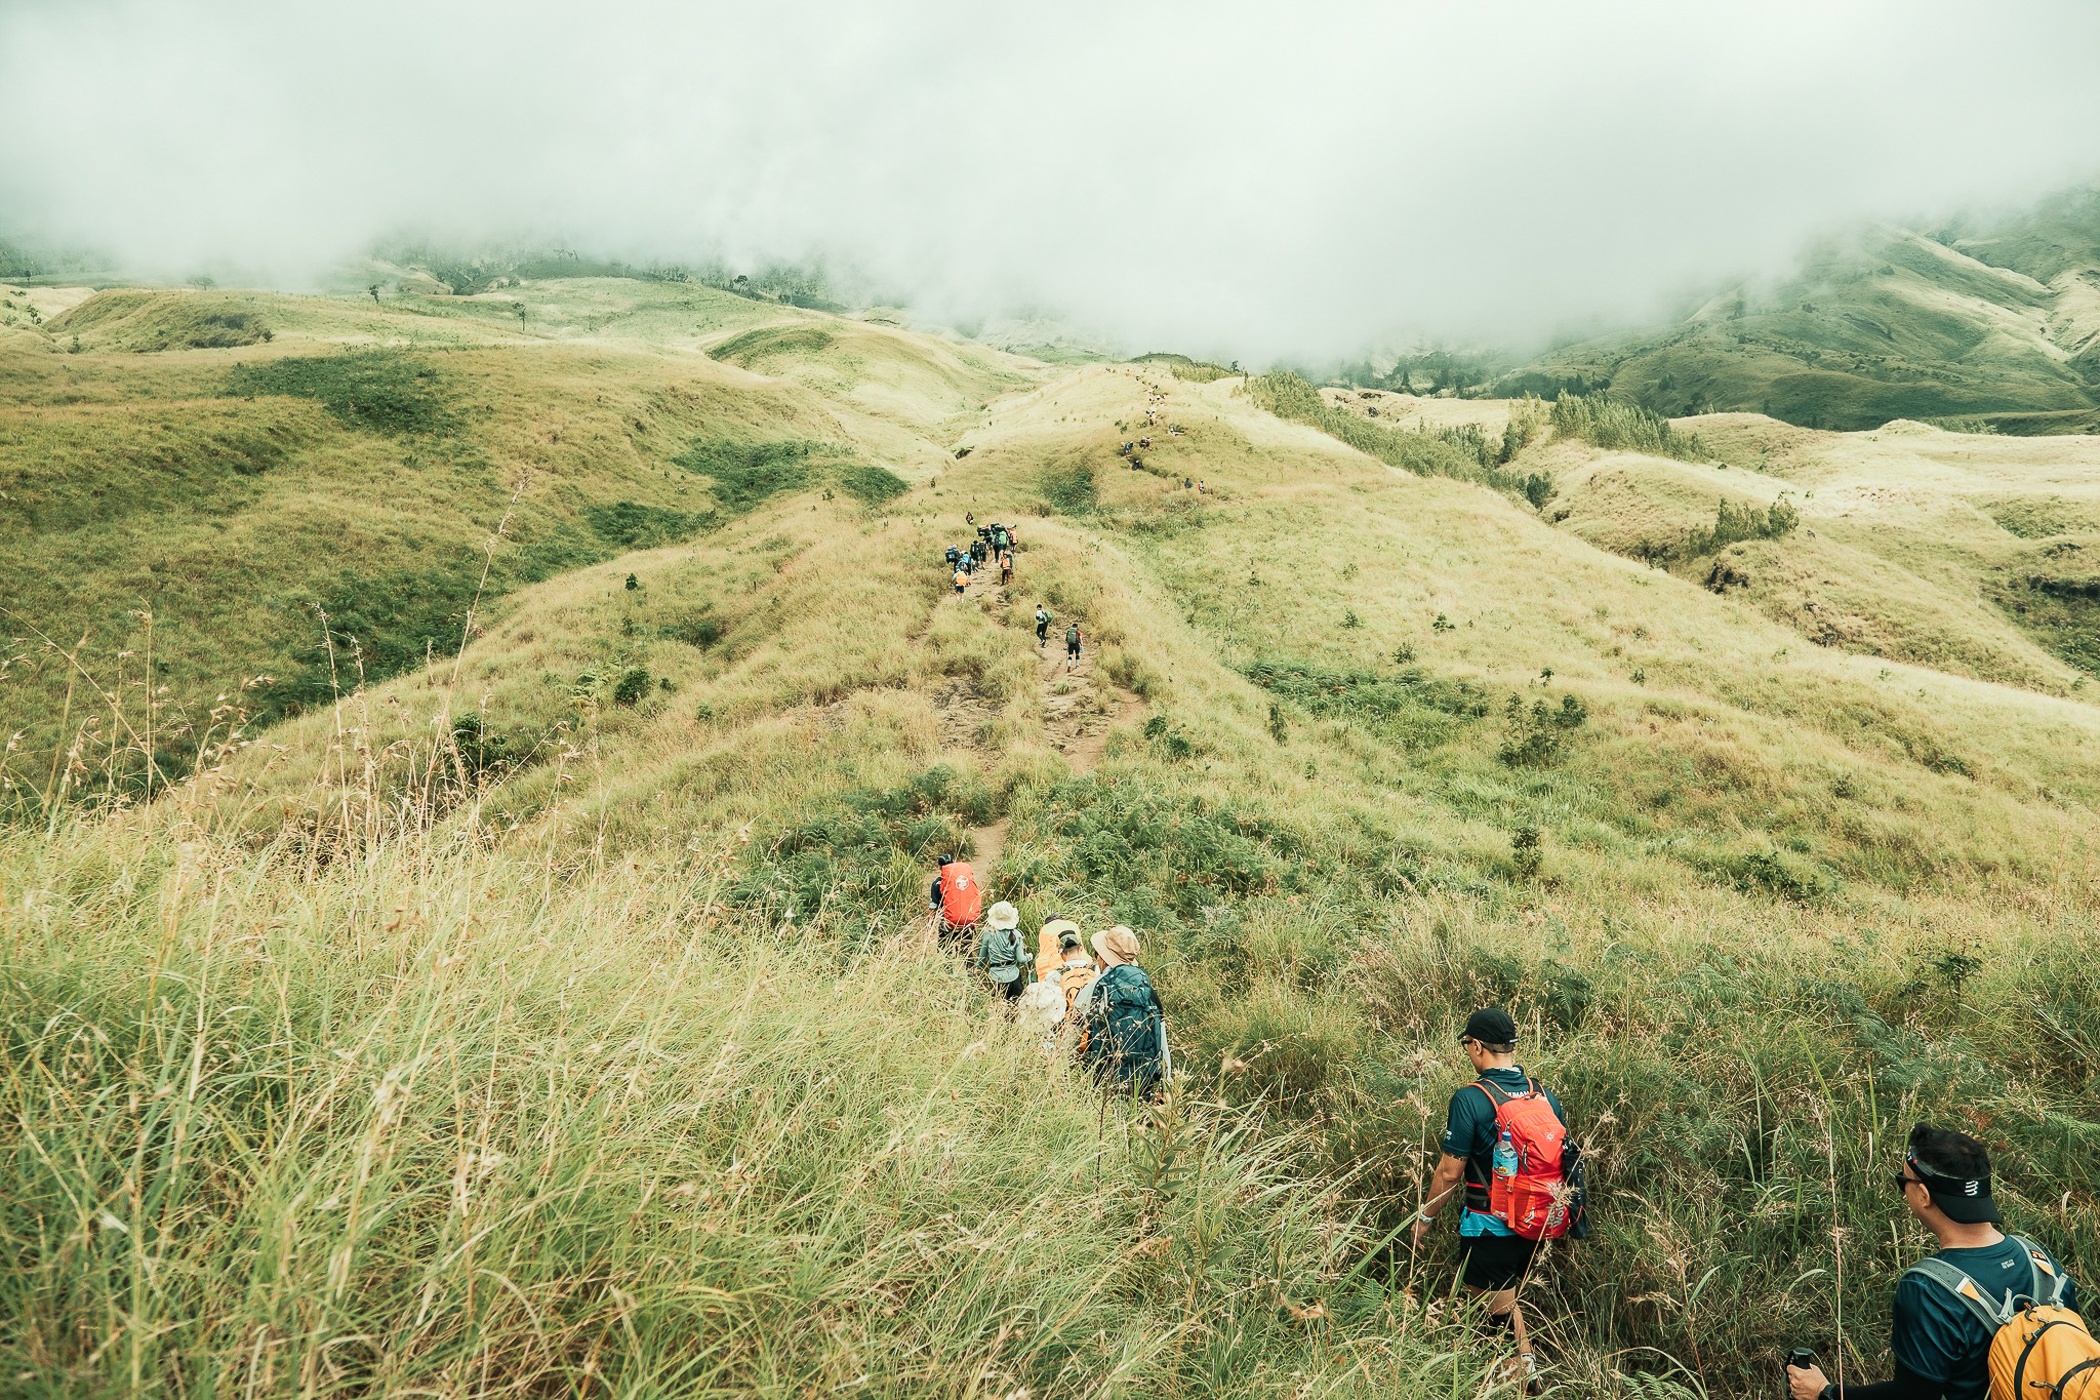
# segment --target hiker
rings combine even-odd
[[[1013,573],[1013,558],[1011,552],[1002,552],[999,557],[1000,582],[1002,586],[1010,584]]]
[[[1080,630],[1076,621],[1068,625],[1065,634],[1065,640],[1068,669],[1081,657],[1081,639]]]
[[[1816,1364],[1786,1369],[1792,1400],[1907,1400],[1911,1397],[1981,1400],[1996,1393],[1992,1374],[2001,1358],[2008,1379],[2017,1360],[2025,1361],[2023,1396],[2032,1388],[2048,1396],[2072,1365],[2100,1356],[2100,1348],[2079,1325],[2049,1326],[2040,1342],[2028,1340],[2059,1308],[2076,1313],[2077,1288],[2055,1259],[2031,1239],[2003,1234],[2001,1215],[1992,1198],[1990,1161],[1984,1144],[1966,1134],[1921,1123],[1913,1128],[1894,1181],[1911,1216],[1935,1236],[1939,1251],[1902,1273],[1895,1291],[1891,1333],[1894,1379],[1873,1384],[1849,1383],[1840,1391]],[[2016,1315],[2013,1301],[2038,1303],[2033,1320]]]
[[[1037,981],[1042,982],[1055,982],[1059,980],[1059,970],[1063,955],[1060,942],[1060,935],[1068,932],[1077,940],[1077,926],[1059,914],[1053,913],[1045,919],[1039,930],[1035,964]]]
[[[1019,915],[1014,905],[1003,900],[992,906],[986,919],[987,926],[980,941],[979,958],[981,967],[1003,999],[1010,1001],[1018,999],[1032,981],[1025,941],[1018,931]]]
[[[968,578],[968,571],[959,565],[953,577],[955,593],[959,596],[966,592]]]
[[[929,891],[930,907],[937,931],[944,940],[964,941],[978,924],[982,912],[981,891],[971,866],[947,854],[939,858],[939,869]]]
[[[1045,926],[1046,934],[1054,925],[1058,930],[1057,962],[1053,974],[1065,1000],[1067,1020],[1076,1026],[1081,1022],[1080,1000],[1087,994],[1098,973],[1097,965],[1087,954],[1077,927],[1068,921],[1054,920]],[[1078,1047],[1083,1054],[1086,1043],[1082,1029]]]
[[[1152,1097],[1170,1074],[1163,1009],[1148,976],[1137,962],[1142,950],[1133,930],[1120,925],[1093,935],[1092,945],[1104,968],[1084,990],[1081,1024],[1086,1043],[1080,1060],[1093,1071],[1106,1089]]]
[[[1035,624],[1039,647],[1046,645],[1048,629],[1053,621],[1053,617],[1040,603],[1035,613]]]
[[[1033,979],[1014,1004],[1015,1024],[1025,1033],[1035,1033],[1041,1036],[1040,1048],[1047,1054],[1055,1053],[1058,1043],[1058,1030],[1068,1016],[1068,1002],[1062,987],[1059,966],[1060,952],[1058,933],[1060,928],[1072,929],[1076,941],[1076,926],[1053,914],[1038,931],[1038,947],[1033,966]]]
[[[1443,1150],[1412,1231],[1414,1248],[1421,1249],[1430,1228],[1463,1180],[1459,1227],[1464,1286],[1474,1295],[1486,1295],[1490,1328],[1512,1332],[1523,1382],[1529,1387],[1537,1372],[1517,1294],[1541,1240],[1569,1232],[1569,1208],[1555,1198],[1566,1161],[1566,1116],[1557,1099],[1525,1074],[1515,1061],[1517,1027],[1506,1011],[1487,1007],[1471,1014],[1459,1039],[1478,1076],[1451,1096],[1441,1145]]]
[[[969,549],[969,555],[974,565],[981,565],[986,559],[986,543],[981,534],[979,538],[971,542]]]
[[[956,546],[950,543],[945,552],[945,561],[949,569],[953,570],[958,566],[963,552]]]

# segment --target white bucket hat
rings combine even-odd
[[[991,927],[1008,930],[1017,928],[1020,921],[1018,910],[1011,902],[1001,901],[994,904],[989,911],[988,917]]]

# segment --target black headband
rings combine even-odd
[[[1991,1192],[1991,1177],[1987,1170],[1980,1178],[1972,1179],[1954,1176],[1937,1170],[1923,1163],[1914,1151],[1907,1151],[1905,1161],[1931,1193],[1962,1196],[1971,1198],[1988,1197]]]

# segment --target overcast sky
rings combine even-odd
[[[1913,218],[2018,202],[2100,173],[2100,2],[1458,0],[1357,4],[794,4],[397,0],[326,4],[0,0],[0,228],[94,244],[141,272],[179,276],[208,267],[295,287],[383,237],[414,231],[462,241],[548,240],[627,258],[833,259],[952,318],[1042,307],[1142,347],[1237,356],[1330,358],[1405,338],[1524,339],[1598,321],[1637,321],[1717,277],[1781,268],[1806,240],[1866,217]]]

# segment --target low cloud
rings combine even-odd
[[[1098,328],[1134,349],[1167,346],[1246,359],[1332,358],[1411,336],[1524,340],[1580,324],[1637,319],[1713,279],[1783,266],[1807,239],[1863,218],[1939,217],[1964,208],[2012,205],[2100,171],[2100,8],[2086,3],[1587,3],[1035,6],[608,3],[34,3],[18,0],[0,19],[0,227],[98,247],[149,275],[229,267],[280,285],[306,285],[379,239],[415,233],[466,244],[539,240],[635,259],[827,260],[952,319],[1038,309]]]

